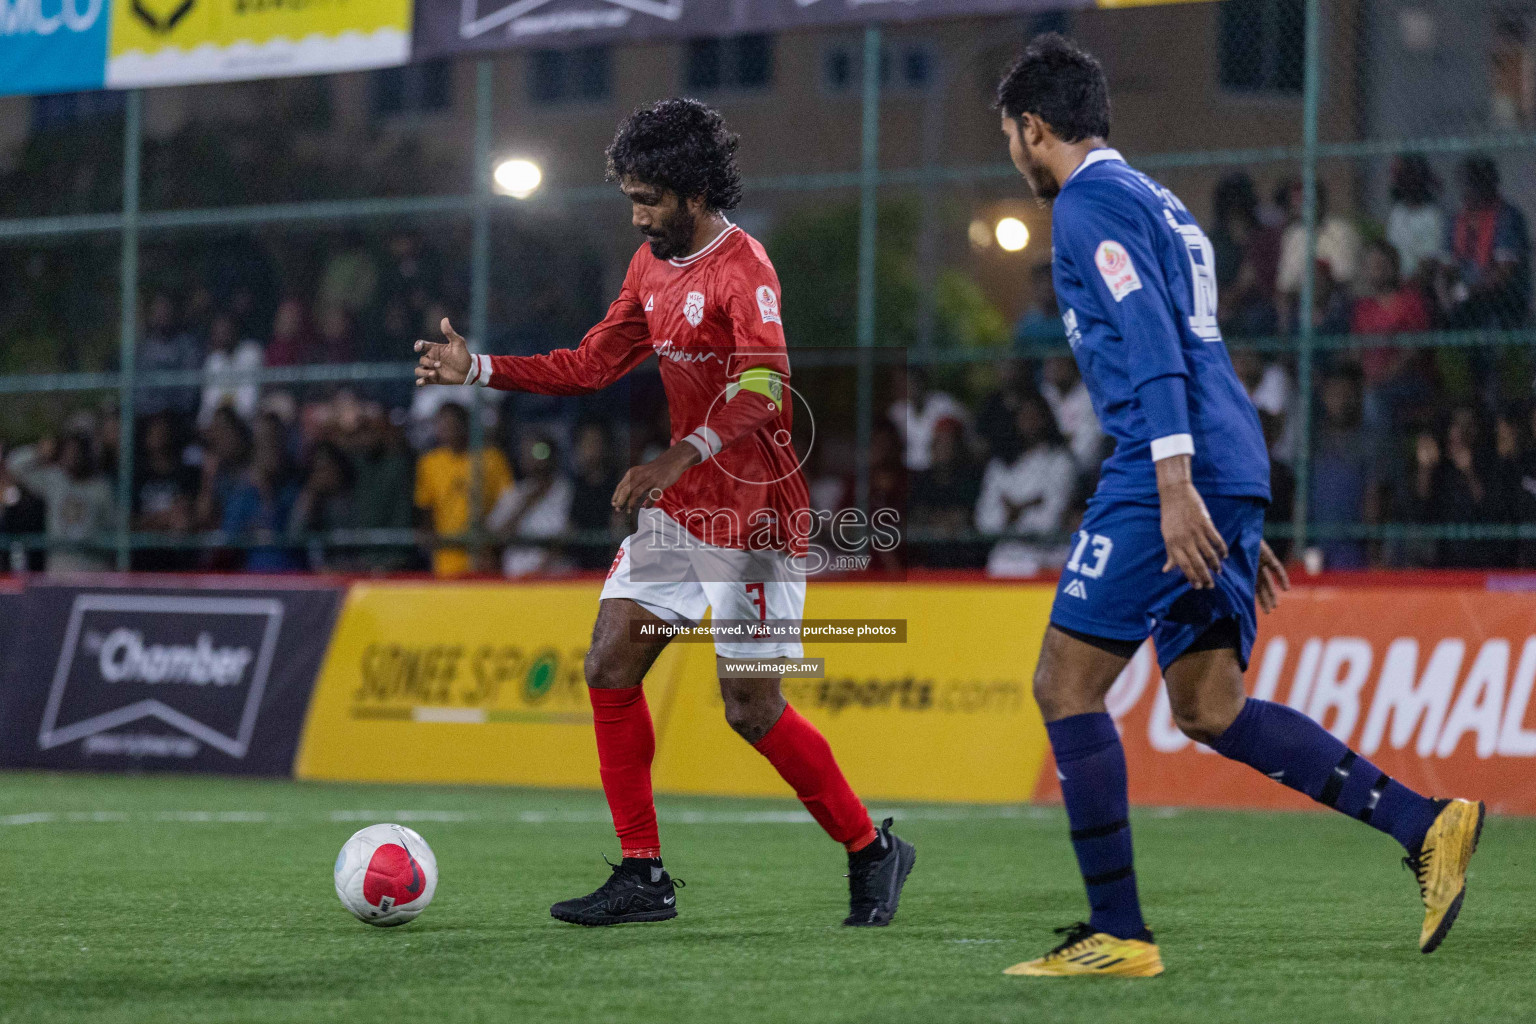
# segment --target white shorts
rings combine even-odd
[[[806,588],[803,559],[779,551],[726,549],[701,542],[660,509],[641,509],[637,530],[623,541],[604,584],[601,599],[631,599],[661,619],[683,625],[697,625],[709,609],[712,623],[766,621],[799,623],[803,617]],[[728,658],[802,658],[804,650],[800,640],[724,638],[716,635],[716,654]]]

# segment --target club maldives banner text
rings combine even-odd
[[[1262,618],[1247,680],[1250,694],[1283,703],[1306,714],[1399,781],[1430,796],[1481,798],[1499,813],[1536,814],[1536,708],[1531,696],[1536,679],[1536,593],[1465,588],[1394,586],[1388,573],[1360,586],[1300,587],[1286,596],[1275,613]],[[1126,746],[1132,803],[1298,809],[1316,806],[1304,797],[1185,738],[1173,724],[1168,699],[1149,646],[1143,648],[1118,680],[1107,701]],[[1037,799],[1060,799],[1054,771],[1040,772]]]

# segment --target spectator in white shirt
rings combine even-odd
[[[1065,439],[1080,470],[1095,473],[1103,458],[1103,433],[1092,405],[1090,396],[1073,357],[1060,355],[1048,357],[1043,364],[1040,394],[1049,406],[1057,427]]]
[[[1429,278],[1436,264],[1444,261],[1446,254],[1447,224],[1445,215],[1437,201],[1441,184],[1423,155],[1406,154],[1396,158],[1392,164],[1390,193],[1391,203],[1386,227],[1387,239],[1398,252],[1400,278],[1421,284]]]
[[[203,365],[205,379],[198,419],[198,426],[206,430],[219,406],[228,405],[243,419],[250,420],[258,409],[259,385],[252,381],[240,381],[239,374],[262,368],[265,353],[260,343],[252,339],[238,340],[237,327],[234,318],[224,312],[215,316],[210,324],[208,343],[209,350]]]
[[[112,486],[99,471],[91,437],[83,433],[68,433],[60,440],[51,439],[12,451],[7,458],[8,475],[46,504],[46,536],[57,545],[49,551],[46,562],[49,573],[105,571],[113,567],[110,557],[98,544],[115,528],[116,505]]]
[[[513,486],[504,490],[486,520],[487,528],[500,539],[509,541],[518,538],[555,540],[571,529],[571,511],[574,492],[570,480],[560,473],[554,445],[549,436],[530,432],[523,440],[519,457],[518,474]],[[547,546],[512,544],[503,549],[503,575],[514,577],[566,569],[570,566],[557,551]]]
[[[1066,515],[1075,492],[1076,466],[1056,427],[1049,407],[1040,395],[1028,395],[1016,416],[1017,435],[1012,456],[995,456],[986,467],[976,511],[976,527],[981,533],[1033,535],[1029,540],[1002,540],[994,546],[988,558],[988,574],[996,576],[1033,576],[1045,568],[1059,565],[1065,559],[1066,545],[1050,535],[1066,533]]]
[[[956,420],[969,430],[970,414],[960,403],[947,393],[929,390],[927,372],[919,367],[912,367],[896,377],[897,399],[888,409],[888,417],[902,437],[905,447],[905,466],[909,471],[918,472],[928,470],[932,463],[932,449],[934,430],[940,422],[947,419]]]
[[[1318,181],[1316,209],[1317,230],[1316,257],[1319,262],[1326,263],[1333,283],[1343,286],[1351,285],[1357,274],[1361,257],[1361,240],[1357,228],[1346,218],[1329,215],[1326,188]],[[1281,331],[1287,334],[1297,322],[1297,304],[1307,266],[1305,225],[1301,217],[1300,183],[1293,185],[1291,209],[1298,215],[1283,232],[1276,290],[1280,293]]]
[[[1252,349],[1245,348],[1232,351],[1231,358],[1235,371],[1259,414],[1266,436],[1274,439],[1269,449],[1272,459],[1289,464],[1294,458],[1296,439],[1295,423],[1288,415],[1291,398],[1290,378],[1285,369],[1277,363],[1266,363],[1260,354]]]

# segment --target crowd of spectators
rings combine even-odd
[[[399,233],[373,245],[359,235],[335,240],[309,294],[266,293],[243,286],[155,291],[145,299],[138,363],[140,371],[200,371],[199,383],[138,390],[128,527],[162,539],[133,553],[136,569],[548,574],[605,567],[625,526],[608,504],[621,472],[668,443],[668,423],[655,374],[643,371],[597,400],[502,395],[480,405],[485,445],[478,467],[471,456],[471,396],[462,389],[412,389],[407,378],[348,384],[262,385],[238,376],[251,368],[409,358],[413,339],[434,334],[457,285],[419,235]],[[1389,540],[1362,540],[1361,526],[1536,523],[1536,421],[1529,345],[1404,346],[1371,339],[1433,331],[1487,332],[1528,326],[1532,261],[1525,215],[1501,193],[1497,164],[1483,156],[1462,161],[1454,209],[1427,160],[1408,154],[1393,161],[1387,215],[1378,225],[1339,215],[1320,186],[1312,324],[1319,339],[1305,508],[1317,539],[1294,555],[1325,566],[1536,567],[1536,541],[1428,537],[1408,530]],[[865,458],[871,506],[903,509],[905,545],[878,567],[985,568],[996,575],[1027,576],[1060,564],[1108,446],[1072,357],[1040,351],[1064,342],[1047,265],[1030,271],[1015,353],[992,364],[939,372],[913,365],[880,382],[878,423],[865,453],[840,436],[819,437],[807,467],[813,505],[832,511],[854,503],[856,459]],[[1290,518],[1302,431],[1294,364],[1280,340],[1298,330],[1307,249],[1297,182],[1281,182],[1266,205],[1246,172],[1220,181],[1208,224],[1220,294],[1219,320],[1269,443],[1276,520]],[[106,569],[116,563],[102,541],[120,527],[116,496],[120,418],[112,404],[76,411],[39,442],[0,452],[0,534],[47,534],[49,569]],[[534,352],[576,340],[516,327],[495,342],[499,351]],[[15,550],[11,560],[42,564],[42,552]],[[474,544],[450,542],[475,523]]]
[[[135,431],[127,526],[137,536],[131,565],[142,570],[399,572],[420,570],[446,575],[504,570],[514,574],[607,566],[616,528],[608,502],[620,467],[614,438],[627,436],[624,403],[559,403],[531,396],[482,396],[485,449],[479,472],[480,514],[471,517],[470,396],[465,389],[415,390],[407,371],[360,383],[265,384],[240,375],[257,368],[411,360],[414,339],[436,336],[448,308],[438,300],[464,290],[420,235],[400,231],[373,244],[359,234],[334,238],[311,291],[296,295],[269,288],[270,275],[258,273],[147,294],[136,357],[138,373],[181,373],[187,382],[134,389]],[[119,518],[120,413],[114,401],[73,411],[42,439],[0,451],[0,535],[45,534],[49,550],[13,545],[8,565],[69,571],[113,569]],[[510,351],[535,351],[573,340],[515,326],[495,343]],[[442,542],[465,534],[474,520],[484,529],[467,548]],[[514,536],[570,543],[536,548],[508,544]],[[517,451],[515,474],[503,451]]]
[[[163,408],[140,420],[128,515],[139,544],[132,555],[132,568],[149,571],[326,571],[367,574],[426,571],[445,576],[501,571],[510,576],[605,567],[624,528],[608,503],[620,476],[612,426],[604,419],[577,422],[569,458],[553,430],[534,426],[508,434],[488,409],[478,476],[481,534],[470,544],[452,544],[470,529],[475,485],[468,406],[456,401],[440,402],[416,432],[407,407],[391,408],[344,388],[302,403],[287,389],[267,390],[248,418],[230,400],[214,407],[205,424]],[[13,549],[9,567],[70,571],[100,571],[115,568],[118,410],[110,404],[72,414],[63,432],[0,453],[0,534],[45,534],[49,551]],[[502,451],[511,445],[518,452],[515,469]],[[410,436],[424,432],[427,440],[418,450]]]
[[[1529,343],[1503,344],[1485,333],[1530,327],[1531,247],[1525,214],[1503,195],[1497,163],[1480,154],[1461,161],[1454,201],[1424,156],[1405,154],[1390,164],[1387,215],[1377,223],[1342,216],[1319,182],[1312,324],[1318,343],[1306,508],[1316,541],[1297,555],[1323,567],[1536,567],[1536,542],[1423,537],[1427,531],[1398,531],[1402,539],[1366,541],[1359,534],[1377,524],[1432,527],[1536,523],[1536,366]],[[1027,574],[1061,560],[1060,542],[1076,527],[1106,444],[1071,359],[1052,356],[1004,363],[992,391],[969,403],[922,380],[903,390],[917,397],[891,407],[892,422],[906,439],[914,536],[941,539],[924,554],[930,564],[984,565],[997,574]],[[1219,288],[1218,316],[1237,371],[1257,408],[1270,448],[1274,519],[1288,520],[1294,503],[1300,427],[1294,359],[1285,352],[1300,326],[1307,253],[1300,181],[1281,181],[1266,205],[1248,172],[1223,177],[1214,191],[1209,231]],[[1047,264],[1033,269],[1014,339],[1022,355],[1064,342]],[[1372,339],[1432,332],[1459,332],[1461,345],[1372,344]],[[1037,539],[970,546],[941,541],[976,534],[1027,534]]]

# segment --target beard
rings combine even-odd
[[[652,230],[643,232],[648,237],[650,249],[657,259],[669,259],[687,256],[692,246],[697,221],[685,206],[679,204],[678,209],[668,220],[654,226]]]
[[[1048,203],[1060,193],[1060,185],[1046,167],[1030,158],[1026,152],[1024,159],[1023,175],[1040,203]]]

